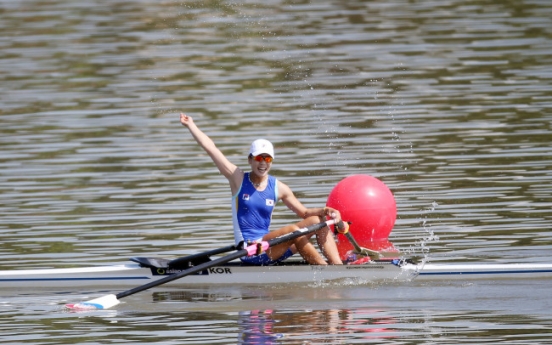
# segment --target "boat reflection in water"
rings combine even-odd
[[[154,302],[186,302],[185,310],[192,312],[198,317],[202,317],[197,313],[209,313],[216,312],[237,316],[238,337],[236,343],[249,345],[270,344],[279,344],[284,337],[287,341],[293,339],[307,345],[312,342],[335,343],[344,342],[353,338],[369,340],[397,337],[398,330],[393,327],[398,321],[384,309],[370,308],[349,308],[345,309],[327,308],[327,301],[333,301],[347,297],[333,288],[323,292],[316,289],[294,288],[294,287],[274,289],[248,288],[228,288],[183,290],[156,292],[152,295]],[[309,328],[309,335],[302,331]],[[305,296],[306,291],[310,291],[309,296]],[[291,295],[296,296],[290,300]]]
[[[239,326],[240,332],[238,339],[239,344],[255,345],[264,344],[276,344],[282,338],[297,340],[308,345],[311,341],[327,343],[341,343],[351,338],[370,339],[393,338],[395,334],[393,328],[388,328],[396,322],[393,318],[380,315],[382,311],[363,309],[337,309],[315,310],[256,310],[240,312]],[[310,333],[306,334],[296,329],[308,328]]]
[[[275,332],[274,329],[277,322],[273,310],[252,310],[250,311],[243,311],[239,312],[239,318],[238,323],[239,329],[238,344],[256,345],[259,344],[276,344],[278,340],[284,337],[284,334]]]

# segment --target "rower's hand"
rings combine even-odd
[[[330,207],[326,207],[325,209],[325,213],[327,217],[329,217],[337,222],[339,222],[342,220],[341,215],[339,211],[335,209]]]
[[[180,113],[180,121],[183,126],[188,127],[193,124],[193,120],[191,116],[189,116],[183,113]]]

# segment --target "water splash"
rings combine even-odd
[[[415,242],[417,243],[406,252],[410,254],[414,254],[421,253],[421,268],[427,262],[429,261],[430,249],[430,243],[439,241],[439,236],[434,232],[428,219],[431,214],[435,212],[435,211],[439,205],[436,201],[433,201],[430,207],[424,210],[423,209],[423,214],[421,219],[420,224],[425,234]]]

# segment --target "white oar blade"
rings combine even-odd
[[[65,308],[72,310],[78,311],[97,310],[104,309],[108,309],[120,303],[120,302],[114,294],[108,295],[85,302],[73,304],[65,304]]]

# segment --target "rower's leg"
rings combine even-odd
[[[316,232],[316,237],[318,245],[324,255],[328,259],[328,263],[334,265],[339,265],[343,264],[340,258],[336,243],[333,235],[328,226]]]
[[[296,249],[309,264],[316,265],[327,265],[327,263],[319,253],[309,239],[314,234],[307,234],[307,235],[285,242],[268,249],[266,254],[273,260],[275,260],[282,256],[293,243]],[[267,240],[290,233],[304,227],[304,225],[300,226],[293,224],[294,225],[289,225],[277,230],[272,231],[263,237],[263,240]],[[297,224],[303,223],[301,222]]]
[[[327,259],[329,264],[334,265],[339,265],[343,264],[340,258],[336,243],[332,232],[329,227],[324,227],[323,229],[316,231],[316,237],[317,243],[320,249],[324,255]],[[313,224],[324,222],[326,220],[322,217],[318,217],[315,216],[307,218],[302,222],[306,222],[304,226],[309,226]]]
[[[295,241],[295,245],[298,251],[301,255],[309,264],[314,265],[327,265],[327,263],[324,259],[319,253],[311,242],[307,236],[302,236]]]

